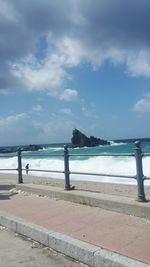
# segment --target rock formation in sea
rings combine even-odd
[[[97,138],[93,136],[88,137],[77,129],[74,129],[72,135],[73,135],[71,139],[72,145],[72,147],[85,147],[83,146],[89,147],[93,147],[101,145],[110,145],[110,142],[109,141],[98,138]]]
[[[38,145],[27,145],[25,146],[19,146],[5,147],[0,147],[0,153],[10,153],[17,152],[20,147],[21,151],[36,151],[43,148],[42,146]]]

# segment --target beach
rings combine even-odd
[[[109,183],[101,182],[83,181],[71,180],[71,185],[74,185],[77,190],[89,191],[93,192],[97,192],[110,195],[115,195],[128,197],[135,198],[137,197],[137,186],[135,185],[121,184]],[[23,175],[23,180],[24,184],[37,184],[54,186],[62,188],[64,188],[64,180],[62,179],[46,177],[42,177],[30,175]],[[0,185],[8,185],[12,186],[18,183],[18,175],[16,174],[0,173]],[[145,186],[145,193],[150,199],[150,186]]]
[[[87,182],[97,182],[115,184],[136,185],[135,177],[136,173],[135,146],[134,142],[118,143],[112,142],[110,146],[86,147],[72,149],[68,149],[69,157],[69,169],[72,174],[70,176],[75,181],[83,181],[83,185]],[[64,179],[64,149],[63,144],[57,144],[53,145],[46,145],[42,147],[44,148],[34,152],[30,151],[21,152],[23,175],[25,175],[25,168],[28,163],[29,165],[29,174],[37,177],[37,176],[41,177]],[[8,173],[16,174],[16,170],[18,167],[18,162],[17,153],[8,153],[6,154],[1,154],[0,161],[0,169],[9,169],[11,170],[6,172]],[[149,156],[142,157],[143,171],[144,176],[150,177],[150,156]],[[141,143],[141,149],[145,156],[147,152],[150,155],[150,141],[144,140]],[[150,180],[146,180],[144,185],[150,185]],[[121,178],[121,176],[126,176],[126,178]],[[93,175],[88,175],[89,172]],[[114,156],[117,154],[119,156]],[[78,174],[73,174],[75,172]],[[52,172],[54,171],[59,173]]]

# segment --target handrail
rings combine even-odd
[[[55,156],[55,157],[59,156],[57,157],[64,157],[64,154],[43,154],[37,153],[39,154],[31,154],[30,156],[39,157],[40,156],[47,157],[47,156],[51,157]],[[23,157],[30,157],[28,156],[30,155],[23,154]]]
[[[73,171],[72,173],[72,171],[68,173],[72,174],[76,174],[87,175],[100,176],[113,177],[128,178],[132,179],[136,179],[136,176],[123,175],[111,174],[107,174],[93,173],[79,172],[75,172]]]
[[[128,156],[131,157],[129,156],[133,157],[136,155],[133,153],[128,154],[130,153],[110,153],[104,154],[106,153],[101,153],[99,154],[69,154],[69,156],[101,156],[99,157],[103,156],[101,157],[110,156]]]
[[[0,158],[4,158],[4,157],[8,158],[17,157],[17,154],[13,155],[11,155],[13,154],[9,155],[3,154],[5,155],[0,155]]]
[[[12,156],[6,155],[0,155],[0,157],[12,157],[17,156],[18,158],[18,168],[6,169],[0,169],[0,170],[4,171],[8,170],[9,171],[13,170],[18,171],[18,183],[23,183],[22,172],[24,170],[28,171],[24,168],[22,168],[22,157],[37,157],[41,156],[46,157],[63,157],[64,159],[64,171],[53,170],[31,169],[30,170],[30,171],[43,172],[64,173],[65,179],[65,189],[68,190],[74,189],[75,188],[70,185],[70,174],[91,175],[95,176],[114,177],[127,178],[132,179],[136,179],[137,183],[138,195],[138,201],[145,202],[146,202],[144,190],[144,181],[146,180],[150,180],[150,177],[148,177],[144,176],[143,171],[142,157],[150,156],[150,153],[142,153],[139,141],[135,142],[135,153],[111,153],[89,154],[75,154],[69,153],[69,150],[67,145],[64,146],[64,153],[62,154],[55,154],[57,153],[51,154],[44,154],[40,153],[38,154],[34,154],[34,153],[29,155],[25,154],[22,153],[21,149],[18,150],[18,154],[14,156],[14,151]],[[103,157],[110,157],[108,156],[117,157],[135,157],[136,167],[136,176],[118,174],[100,173],[80,172],[70,171],[69,166],[69,158],[72,157],[80,157],[78,156],[83,157],[81,156],[88,157],[94,156]]]
[[[40,172],[38,171],[43,172],[47,172],[60,173],[64,173],[64,171],[50,170],[34,169],[30,169],[30,171],[35,171]],[[27,169],[23,169],[21,170],[25,170]]]
[[[143,156],[147,157],[145,156],[150,156],[150,153],[143,153]]]
[[[18,169],[19,168],[14,168],[6,169],[0,168],[0,171],[6,171],[4,170],[12,171],[13,170],[17,171]]]

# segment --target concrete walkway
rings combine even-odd
[[[79,189],[67,191],[60,187],[46,185],[32,184],[17,184],[15,189],[28,192],[36,194],[40,196],[46,196],[76,203],[87,205],[89,206],[102,208],[108,210],[115,211],[126,214],[144,218],[150,219],[150,201],[144,202],[138,202],[136,199],[125,196],[121,196],[115,195],[84,190],[77,190]]]
[[[56,267],[83,267],[80,263],[73,261],[67,257],[65,257],[61,254],[47,248],[37,242],[30,240],[30,238],[26,238],[7,230],[0,227],[0,266],[3,267],[49,267],[47,266]]]
[[[19,232],[31,237],[31,229],[40,233],[48,234],[50,242],[53,248],[87,264],[90,266],[101,266],[101,261],[103,266],[150,266],[150,220],[103,209],[96,207],[92,207],[66,201],[60,199],[45,197],[20,191],[19,193],[12,189],[8,192],[4,186],[0,192],[0,224],[7,226],[15,231],[19,231],[21,224],[24,229]],[[42,230],[35,227],[37,226],[43,227]],[[61,239],[62,244],[60,247],[60,240]],[[72,247],[71,252],[67,252]],[[79,253],[80,249],[83,253]],[[92,255],[96,255],[94,259]]]

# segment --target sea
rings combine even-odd
[[[129,140],[121,140],[111,141],[111,145],[104,146],[76,148],[69,148],[69,168],[71,172],[79,172],[92,173],[92,175],[73,174],[69,175],[72,180],[76,180],[89,181],[110,183],[127,184],[136,184],[136,179],[118,177],[119,175],[132,176],[136,176],[136,168],[135,157],[127,156],[118,156],[112,155],[107,156],[108,154],[119,153],[117,154],[128,153],[135,154],[135,140],[127,139]],[[39,170],[37,171],[29,171],[30,175],[38,176],[64,179],[64,173],[60,173],[46,172],[44,170],[64,171],[64,160],[63,156],[64,152],[64,144],[47,144],[41,146],[44,148],[37,151],[32,152],[30,151],[22,152],[22,166],[23,170],[28,162],[30,169]],[[9,170],[3,171],[2,169],[16,169],[18,164],[17,155],[14,153],[7,154],[0,154],[0,168],[0,172],[11,173],[16,173],[16,170]],[[143,166],[143,172],[145,177],[150,177],[150,156],[145,156],[142,158]],[[150,153],[150,138],[148,139],[140,139],[141,147],[143,153]],[[145,185],[150,185],[150,180],[145,180]],[[113,173],[114,177],[104,176],[104,174],[109,175]],[[102,176],[94,175],[95,174],[103,174]],[[22,171],[25,173],[25,170]],[[103,156],[99,155],[103,154]]]

